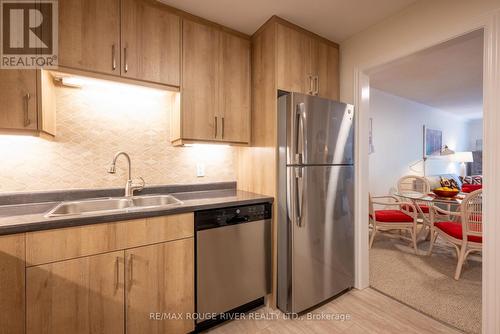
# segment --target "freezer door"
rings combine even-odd
[[[292,258],[291,269],[292,312],[301,312],[353,286],[354,274],[354,236],[353,232],[354,218],[353,212],[354,206],[354,168],[350,166],[309,166],[305,167],[287,167],[291,189],[290,194],[290,223],[292,227],[291,254]]]
[[[293,165],[350,164],[354,164],[354,137],[353,128],[354,106],[314,96],[293,93],[284,98],[289,98],[289,103],[285,104],[288,108],[287,121],[287,165]]]

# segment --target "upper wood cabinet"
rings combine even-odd
[[[180,62],[181,28],[180,17],[172,13],[161,4],[143,0],[122,0],[121,29],[121,61],[122,67],[121,72],[122,76],[142,80],[175,86],[180,86]]]
[[[186,19],[183,22],[182,77],[180,109],[176,110],[180,115],[173,117],[172,128],[172,143],[179,144],[200,141],[239,143],[249,143],[250,126],[250,40],[222,30],[218,27]]]
[[[183,48],[181,100],[181,135],[183,139],[196,140],[216,140],[218,129],[217,130],[218,121],[217,116],[219,108],[219,30],[214,27],[189,20],[183,20]]]
[[[51,135],[55,135],[56,128],[55,123],[56,111],[54,86],[51,75],[47,71],[37,70],[0,70],[0,104],[2,108],[0,115],[0,132],[8,132],[27,133],[40,135],[42,133]]]
[[[0,114],[0,128],[14,130],[37,130],[37,77],[36,70],[15,70],[5,69],[0,71],[0,104],[2,107],[2,111]]]
[[[156,83],[174,86],[180,86],[180,54],[181,36],[180,17],[170,11],[168,7],[149,0],[65,0],[59,2],[59,65],[74,69],[114,75]]]
[[[120,74],[120,0],[64,0],[59,2],[59,65],[77,69],[110,74]]]
[[[276,42],[277,46],[277,87],[282,90],[319,96],[336,100],[339,98],[339,65],[338,46],[303,30],[286,23],[277,23],[277,38]]]
[[[250,52],[250,41],[225,32],[221,32],[221,46],[222,50],[220,76],[220,108],[221,126],[220,137],[223,141],[232,142],[248,143],[250,139],[250,122],[251,94],[250,87],[251,83]]]

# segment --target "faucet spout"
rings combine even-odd
[[[141,177],[142,184],[140,185],[134,185],[132,180],[131,171],[131,161],[130,156],[125,152],[121,151],[116,153],[110,166],[107,173],[114,174],[116,173],[116,162],[119,157],[123,155],[126,158],[128,166],[128,178],[125,187],[125,196],[128,197],[133,196],[133,192],[136,190],[142,190],[144,186],[145,182]]]

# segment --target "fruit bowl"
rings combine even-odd
[[[446,188],[437,188],[433,190],[434,194],[435,194],[440,197],[451,198],[452,198],[459,194],[460,192],[460,190],[458,189]]]

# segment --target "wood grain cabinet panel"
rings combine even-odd
[[[180,86],[180,65],[181,23],[180,17],[167,10],[165,6],[152,1],[138,0],[122,0],[121,30],[122,64],[121,75],[126,77],[175,86]]]
[[[119,334],[124,334],[124,251],[116,252],[38,266],[28,268],[26,274],[26,295],[27,315],[26,330],[27,334],[50,334],[61,333],[84,334],[94,333]]]
[[[0,129],[21,130],[37,130],[37,77],[36,70],[17,70],[5,69],[0,71],[0,104],[2,107],[0,114]]]
[[[248,143],[250,139],[250,117],[251,97],[250,88],[251,80],[250,57],[250,41],[228,33],[221,32],[221,56],[220,69],[221,87],[220,91],[221,107],[221,140],[229,142],[235,142]]]
[[[119,250],[155,243],[179,239],[193,236],[194,230],[194,218],[193,213],[181,214],[117,222],[41,231],[26,233],[26,240],[27,266],[36,265]]]
[[[25,234],[15,234],[17,235],[4,236],[0,237],[0,334],[23,334],[25,327]]]
[[[120,75],[120,0],[64,0],[59,2],[59,65],[72,68],[110,74]]]
[[[183,20],[183,46],[181,111],[182,115],[181,122],[182,129],[181,134],[183,139],[208,141],[218,138],[220,130],[216,128],[220,121],[216,119],[219,109],[219,59],[220,31],[211,26],[189,20]]]
[[[186,318],[187,313],[194,313],[194,238],[191,238],[126,250],[126,334],[140,334],[144,333],[157,334],[165,333],[174,334],[181,334],[188,333],[194,330],[194,322]],[[183,319],[172,320],[164,319],[157,321],[150,319],[150,314],[157,312],[169,315],[182,315]]]
[[[312,90],[312,83],[310,69],[311,68],[309,55],[311,50],[311,44],[310,37],[301,32],[287,26],[278,23],[277,28],[277,84],[278,88],[286,91],[310,94]]]
[[[318,42],[317,55],[317,67],[316,73],[318,73],[318,77],[316,85],[317,94],[321,97],[333,100],[339,100],[339,88],[340,90],[339,81],[339,50],[338,48],[323,42]]]

